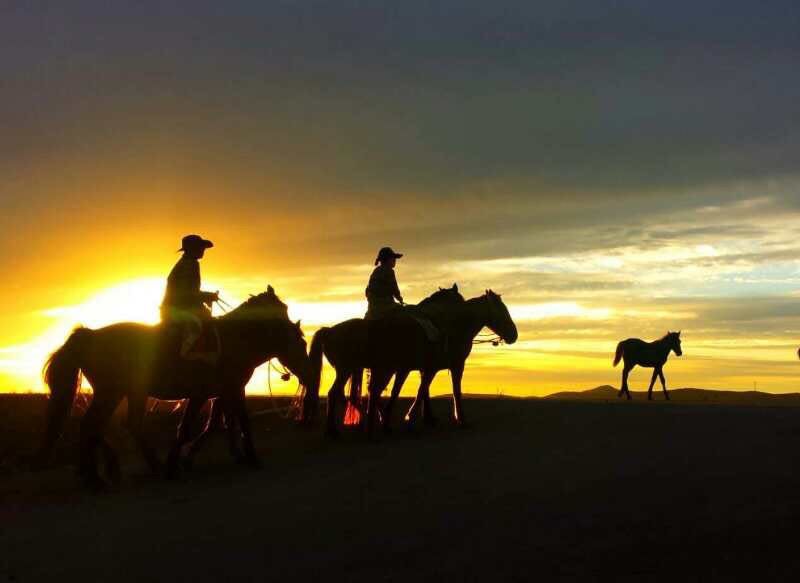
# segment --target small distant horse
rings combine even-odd
[[[79,471],[86,484],[94,490],[106,486],[97,470],[96,450],[101,447],[105,455],[108,477],[113,481],[119,480],[119,464],[115,454],[103,437],[105,425],[121,401],[127,397],[128,410],[127,425],[150,466],[157,471],[161,465],[152,447],[147,443],[142,427],[147,397],[169,400],[188,399],[175,443],[170,452],[167,469],[169,476],[177,472],[182,447],[191,441],[200,409],[208,399],[218,397],[226,413],[232,437],[234,422],[238,422],[244,442],[245,461],[257,465],[243,389],[257,367],[275,356],[306,385],[311,372],[306,343],[299,322],[295,323],[288,318],[288,309],[270,286],[266,292],[253,296],[236,309],[214,321],[223,347],[217,365],[180,359],[168,341],[170,331],[162,326],[148,326],[132,323],[121,323],[94,330],[79,327],[49,359],[45,368],[45,379],[52,393],[48,403],[45,439],[39,458],[46,459],[61,432],[83,374],[92,386],[93,400],[80,425]]]
[[[652,401],[652,392],[656,377],[660,379],[666,401],[669,400],[663,372],[663,367],[668,358],[670,351],[674,351],[677,356],[682,356],[680,331],[676,332],[669,332],[660,339],[649,343],[637,338],[630,338],[618,343],[613,363],[615,367],[622,359],[624,362],[621,387],[618,397],[626,396],[629,401],[631,396],[628,386],[628,376],[631,370],[637,365],[648,368],[654,368],[648,391],[648,399]]]
[[[310,418],[317,406],[323,353],[336,371],[336,378],[328,394],[327,432],[332,435],[338,434],[335,411],[337,402],[344,399],[343,389],[347,379],[367,368],[371,370],[367,419],[367,431],[372,434],[377,419],[379,398],[393,374],[397,373],[396,384],[397,392],[410,371],[419,369],[422,373],[422,381],[417,399],[406,417],[413,419],[423,402],[427,400],[429,387],[437,371],[447,368],[452,372],[454,415],[456,422],[463,423],[463,413],[461,405],[461,383],[465,362],[471,351],[473,340],[484,327],[488,327],[509,345],[518,339],[517,329],[505,305],[498,294],[488,289],[484,295],[465,301],[456,301],[440,304],[442,326],[438,321],[447,342],[431,343],[421,326],[412,318],[401,313],[372,321],[356,319],[346,321],[329,328],[321,328],[314,336],[310,349],[312,376],[304,401],[304,418]],[[422,410],[429,415],[429,406]],[[384,415],[386,423],[389,415]]]

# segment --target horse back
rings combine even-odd
[[[620,342],[623,352],[623,358],[626,363],[648,367],[652,367],[662,365],[666,360],[660,352],[658,342],[647,342],[638,338],[629,338]]]

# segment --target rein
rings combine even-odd
[[[279,414],[283,417],[288,419],[293,411],[297,409],[296,400],[302,388],[298,388],[295,397],[289,405],[283,407],[279,407],[275,404],[272,390],[271,377],[273,369],[280,374],[282,380],[287,381],[292,377],[291,373],[284,367],[280,368],[273,363],[271,358],[267,364],[267,389],[270,399],[271,407],[252,413],[250,417],[257,417],[272,413]]]
[[[473,345],[489,344],[490,342],[495,348],[504,342],[501,336],[494,332],[479,334],[471,341]],[[488,296],[485,296],[488,315],[487,319],[487,323],[491,321],[493,313],[491,301]]]
[[[490,343],[496,347],[503,343],[503,339],[494,332],[490,333],[479,334],[472,340],[472,344],[475,345],[486,344]]]

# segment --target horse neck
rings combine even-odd
[[[276,332],[281,323],[277,321],[264,321],[256,319],[234,318],[221,318],[217,321],[222,344],[223,354],[227,353],[255,367],[265,363],[277,353]]]
[[[455,320],[454,328],[461,334],[462,334],[470,340],[474,339],[483,328],[488,325],[488,306],[486,296],[481,296],[467,301],[457,307],[458,316]]]
[[[657,346],[659,352],[663,354],[665,358],[668,357],[670,352],[672,348],[668,338],[664,337],[652,343]]]

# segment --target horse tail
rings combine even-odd
[[[309,420],[313,415],[312,408],[315,408],[319,399],[319,393],[321,381],[322,363],[322,356],[324,351],[325,343],[330,327],[322,327],[314,334],[309,351],[309,359],[311,363],[310,381],[306,391],[304,402],[304,411],[302,416],[304,420]]]
[[[48,358],[43,369],[43,377],[50,390],[46,413],[46,423],[44,441],[39,455],[43,461],[50,453],[56,441],[63,431],[63,426],[72,406],[73,401],[81,382],[81,364],[86,346],[91,337],[91,329],[80,327],[71,334],[65,343]]]
[[[622,359],[624,352],[623,342],[619,342],[616,348],[616,351],[615,356],[613,362],[613,366],[617,366],[621,359]]]

